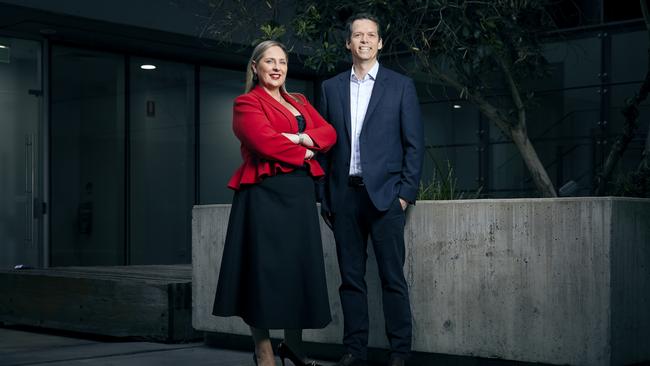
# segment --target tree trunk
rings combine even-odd
[[[600,196],[605,194],[608,183],[617,164],[633,138],[635,133],[637,119],[639,114],[636,101],[630,100],[622,112],[625,118],[623,132],[617,139],[611,149],[601,172],[597,178],[597,189],[596,194]]]
[[[537,189],[543,197],[557,197],[557,194],[548,174],[529,138],[523,125],[513,127],[512,124],[508,123],[499,117],[496,109],[481,99],[477,100],[473,98],[481,111],[489,120],[500,128],[505,135],[511,138],[521,155]]]
[[[519,151],[532,177],[534,183],[537,189],[543,197],[558,197],[555,189],[547,173],[527,135],[525,127],[518,129],[513,127],[501,110],[491,104],[480,95],[468,93],[468,99],[478,106],[480,111],[508,137],[512,139]],[[455,79],[437,69],[436,67],[425,60],[424,64],[435,77],[460,92],[463,90],[463,86]]]
[[[644,170],[650,170],[650,128],[649,126],[648,132],[645,143],[645,147],[643,152],[642,155],[642,159],[638,166],[637,171],[638,172],[640,172]]]
[[[513,141],[518,148],[536,186],[544,198],[545,197],[557,197],[557,194],[553,185],[547,173],[527,135],[522,129],[511,129],[511,136]]]
[[[512,73],[512,62],[501,56],[499,63],[503,72],[506,82],[510,89],[512,101],[517,110],[517,124],[507,124],[512,139],[518,148],[535,184],[544,197],[557,197],[557,194],[545,168],[541,162],[533,146],[528,137],[527,126],[526,108],[522,100],[520,92]]]

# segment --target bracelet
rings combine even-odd
[[[303,144],[303,134],[300,132],[298,132],[297,135],[299,139],[298,144],[301,145]]]

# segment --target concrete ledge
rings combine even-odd
[[[201,337],[191,327],[191,269],[189,265],[161,265],[157,266],[67,267],[40,269],[0,271],[0,323],[26,325],[119,337],[133,337],[164,341],[186,341]]]
[[[622,365],[650,360],[650,199],[607,198],[586,198],[425,201],[410,210],[405,234],[407,242],[407,260],[405,271],[411,292],[413,312],[415,351],[498,358],[543,363],[581,365]],[[211,314],[230,205],[195,206],[193,213],[193,325],[198,330],[246,335],[249,328],[238,318],[217,318]],[[323,241],[333,322],[325,329],[305,331],[306,340],[325,343],[340,343],[342,332],[342,318],[337,289],[340,282],[333,239],[329,230],[322,223]],[[381,292],[373,255],[371,251],[368,270],[371,327],[370,344],[375,347],[386,347],[381,306]]]

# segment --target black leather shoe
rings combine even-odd
[[[351,354],[348,353],[343,355],[341,359],[334,365],[337,366],[367,366],[367,364],[365,360],[363,360],[356,358]]]
[[[392,358],[390,362],[389,361],[389,366],[405,366],[405,360],[401,358]]]

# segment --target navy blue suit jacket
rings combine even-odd
[[[379,211],[386,211],[398,196],[410,202],[415,202],[418,191],[424,153],[423,129],[420,117],[420,108],[413,81],[409,78],[380,65],[374,85],[360,135],[360,154],[363,180],[372,203]],[[351,152],[350,69],[322,83],[320,113],[336,129],[338,141],[328,154],[321,157],[321,162],[326,172],[325,182],[321,187],[321,200],[322,210],[329,213],[335,213],[343,201],[348,182]]]

